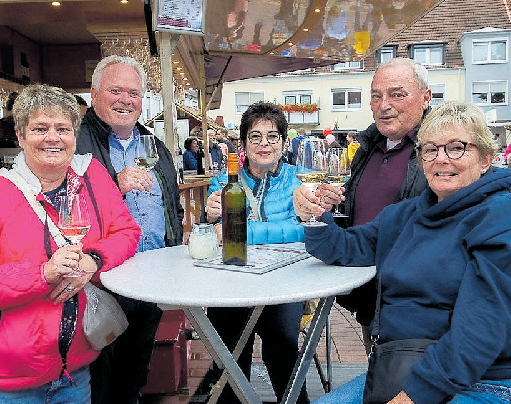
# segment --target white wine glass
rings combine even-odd
[[[347,148],[330,148],[327,153],[328,155],[328,174],[326,179],[330,184],[336,188],[341,188],[350,179],[351,171]],[[336,205],[333,213],[331,214],[335,217],[349,217],[338,210],[340,205]]]
[[[327,157],[327,153],[328,145],[326,141],[318,138],[306,138],[300,141],[296,163],[296,174],[298,178],[313,194],[328,174]],[[314,215],[313,215],[306,221],[300,224],[307,227],[318,226],[326,226],[326,224],[315,219]]]
[[[65,238],[70,241],[71,244],[78,244],[90,229],[91,225],[90,217],[85,198],[83,194],[78,194],[73,196],[64,195],[59,197],[60,202],[59,209],[58,227]],[[88,273],[87,271],[83,271],[78,267],[76,270],[66,275],[66,277],[75,277],[82,276]]]
[[[151,171],[157,163],[159,158],[156,147],[155,142],[154,135],[150,134],[140,134],[138,140],[136,144],[136,151],[135,162],[137,166],[147,171]]]

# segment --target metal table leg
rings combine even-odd
[[[235,361],[238,360],[259,318],[265,306],[259,306],[254,308],[253,308],[251,313],[244,328],[243,332],[234,349],[232,355]],[[216,403],[228,380],[228,374],[224,371],[221,376],[207,404],[216,404]]]
[[[305,381],[306,377],[311,361],[316,349],[324,327],[325,327],[329,313],[334,301],[335,296],[331,296],[327,298],[321,298],[319,302],[303,343],[289,383],[283,398],[281,404],[294,404],[297,400],[302,386]]]
[[[327,367],[327,379],[325,391],[327,393],[331,392],[332,386],[332,381],[333,373],[332,369],[331,334],[331,329],[330,310],[327,317],[326,328],[326,345]]]
[[[200,337],[209,352],[219,367],[224,367],[227,372],[224,373],[235,393],[242,403],[247,404],[262,404],[261,400],[241,370],[233,357],[215,330],[206,314],[202,308],[189,307],[183,309],[186,315]],[[253,321],[255,325],[263,307],[261,307],[259,313],[253,311],[250,323]],[[239,353],[245,347],[240,338],[236,349],[240,345]]]

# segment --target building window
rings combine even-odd
[[[354,70],[358,70],[363,69],[363,62],[361,61],[351,61],[349,62],[342,62],[331,65],[330,68],[331,71],[335,71]]]
[[[332,98],[332,110],[356,110],[361,109],[361,88],[344,89],[340,89],[336,88],[331,90]]]
[[[505,63],[507,60],[507,40],[503,39],[499,39],[497,40],[473,41],[473,64],[496,63]]]
[[[378,50],[377,53],[377,62],[378,64],[382,64],[388,60],[395,58],[397,54],[397,46],[384,46]]]
[[[472,82],[472,102],[481,105],[503,104],[507,104],[507,81],[494,81],[490,82]]]
[[[311,104],[312,102],[312,91],[289,91],[283,92],[283,104],[287,105],[290,104]]]
[[[247,110],[250,105],[256,102],[264,101],[264,92],[235,92],[235,111],[237,114],[241,114]]]
[[[433,84],[428,87],[430,88],[432,93],[432,97],[430,103],[431,106],[435,106],[445,101],[445,85],[443,84]]]
[[[305,68],[307,69],[302,69],[291,72],[293,73],[313,73],[315,70],[315,68]]]
[[[144,118],[146,122],[152,118],[151,103],[151,96],[147,94],[146,93],[145,99],[145,103],[144,101],[145,107],[145,111]]]
[[[420,45],[411,45],[411,58],[420,63],[424,65],[444,65],[444,44],[422,44]]]

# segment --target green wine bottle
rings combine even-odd
[[[223,263],[230,265],[246,265],[247,259],[247,229],[246,206],[246,195],[242,186],[240,186],[238,176],[238,158],[236,153],[229,153],[228,158],[228,184],[223,188],[221,197],[222,209],[222,234],[223,242],[222,253]]]

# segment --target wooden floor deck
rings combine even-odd
[[[331,321],[332,365],[333,375],[331,387],[335,388],[350,380],[365,371],[367,367],[367,360],[364,347],[362,343],[360,327],[350,313],[334,303],[330,316]],[[140,404],[181,404],[191,402],[201,403],[202,399],[193,396],[196,389],[210,365],[211,358],[201,341],[192,341],[190,353],[189,368],[189,388],[177,394],[169,395],[147,395],[141,398]],[[251,381],[264,403],[275,403],[276,399],[270,384],[268,375],[261,359],[260,342],[256,337],[254,352]],[[307,376],[307,389],[311,402],[324,395],[324,390],[314,363],[312,363]],[[325,337],[324,332],[317,349],[317,354],[324,370],[326,365]]]

